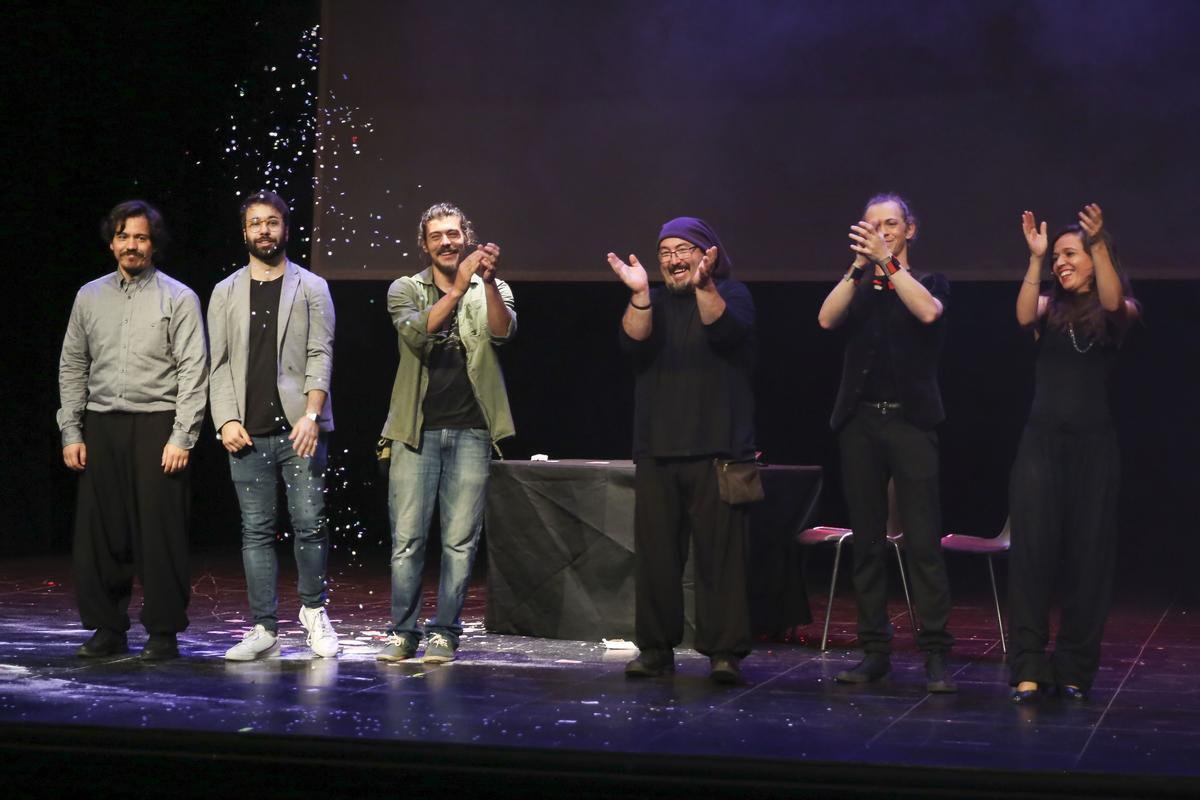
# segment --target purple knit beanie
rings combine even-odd
[[[731,257],[712,228],[701,219],[693,217],[678,217],[664,224],[658,236],[658,242],[671,237],[679,238],[704,249],[714,246],[718,248],[718,257],[711,271],[712,277],[728,277],[733,265]]]

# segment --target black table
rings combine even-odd
[[[485,513],[488,592],[486,626],[492,632],[578,640],[634,638],[634,549],[633,545],[634,467],[631,461],[570,461],[493,461]],[[752,506],[746,568],[752,632],[756,636],[774,636],[812,620],[793,536],[807,524],[823,485],[820,466],[768,466],[761,469],[767,499]],[[691,643],[693,628],[693,592],[690,560],[684,579],[686,617],[684,645]]]

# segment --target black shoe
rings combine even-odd
[[[673,674],[675,670],[672,650],[645,650],[637,657],[626,664],[625,671],[626,677],[633,678],[660,677]]]
[[[1058,688],[1058,692],[1061,697],[1068,700],[1078,702],[1083,702],[1088,699],[1088,695],[1087,691],[1077,686],[1071,685],[1063,685]]]
[[[890,655],[883,653],[868,653],[860,663],[851,669],[840,672],[835,677],[836,682],[858,684],[876,682],[888,676],[891,670]]]
[[[1032,689],[1020,690],[1014,688],[1013,692],[1010,699],[1014,704],[1029,705],[1039,702],[1044,692],[1042,686],[1038,686]]]
[[[931,693],[951,694],[957,692],[957,686],[954,681],[946,677],[946,670],[945,657],[943,653],[927,653],[925,667],[927,679],[927,691]]]
[[[176,634],[151,634],[140,655],[141,660],[152,661],[167,660],[179,657]]]
[[[95,658],[106,657],[127,652],[128,648],[126,634],[104,629],[98,629],[77,651],[77,656],[84,658]]]
[[[710,679],[715,683],[723,685],[741,685],[745,683],[740,669],[739,660],[736,656],[724,655],[718,655],[710,658]]]

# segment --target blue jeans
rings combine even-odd
[[[278,569],[275,545],[277,530],[277,481],[281,476],[286,489],[288,508],[293,530],[293,546],[298,572],[298,594],[303,605],[312,608],[322,606],[325,600],[328,535],[324,510],[324,476],[327,458],[327,436],[321,435],[315,454],[308,459],[297,456],[285,434],[252,437],[253,444],[230,456],[230,469],[242,515],[242,553],[250,609],[256,623],[275,633],[278,629],[276,586]]]
[[[392,591],[390,632],[405,636],[414,644],[420,639],[419,616],[426,540],[435,503],[440,507],[442,554],[436,618],[425,626],[429,633],[444,633],[456,647],[462,632],[460,616],[481,530],[486,486],[490,467],[491,441],[486,429],[423,431],[417,450],[394,441],[389,476],[389,511],[392,528],[391,577]]]

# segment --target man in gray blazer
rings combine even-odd
[[[277,480],[282,479],[286,488],[298,574],[299,620],[307,632],[307,644],[318,657],[335,657],[338,651],[338,639],[325,610],[328,531],[323,507],[328,432],[333,430],[330,394],[335,316],[327,282],[286,258],[289,208],[280,196],[269,190],[247,196],[240,209],[249,263],[215,286],[207,312],[213,365],[210,380],[210,407],[218,437],[227,451],[242,517],[242,555],[254,627],[224,655],[227,660],[250,661],[270,655],[279,647],[276,587]]]

